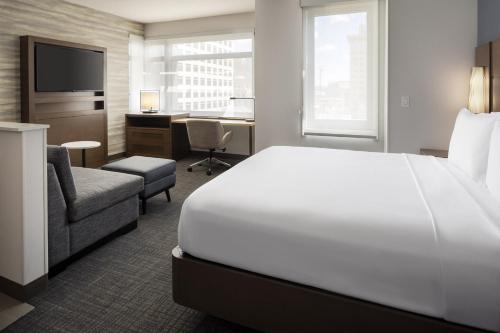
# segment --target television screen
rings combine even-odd
[[[95,91],[103,90],[104,60],[104,54],[100,52],[75,48],[36,43],[35,48],[35,71],[36,91],[45,92]]]

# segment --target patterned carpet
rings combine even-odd
[[[191,192],[220,173],[222,169],[215,169],[214,176],[208,177],[203,170],[197,169],[192,173],[186,172],[186,166],[196,160],[188,159],[178,162],[177,185],[171,192],[173,201],[168,205],[164,194],[148,200],[148,214],[141,217],[137,229],[108,243],[70,266],[64,271],[50,280],[48,289],[29,302],[36,309],[8,328],[4,332],[191,332],[200,333],[223,332],[253,332],[248,329],[217,319],[178,305],[173,302],[171,292],[171,265],[170,252],[177,244],[177,230],[178,220],[183,201]]]

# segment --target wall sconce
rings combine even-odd
[[[146,113],[155,113],[159,112],[160,108],[160,91],[158,90],[141,90],[140,93],[140,104],[141,112]]]
[[[470,87],[469,100],[468,107],[471,112],[476,113],[489,113],[489,71],[487,67],[473,67],[470,82]]]

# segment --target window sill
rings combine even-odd
[[[325,137],[340,138],[363,139],[367,139],[375,141],[379,141],[377,136],[365,135],[345,134],[334,134],[330,133],[310,132],[304,132],[301,136],[308,137]]]

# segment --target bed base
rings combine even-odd
[[[445,321],[415,314],[340,295],[315,288],[265,276],[199,259],[184,253],[177,247],[172,250],[172,284],[174,301],[179,304],[247,327],[266,332],[390,332],[420,333],[424,332],[449,333],[476,333],[485,331],[450,323]]]

